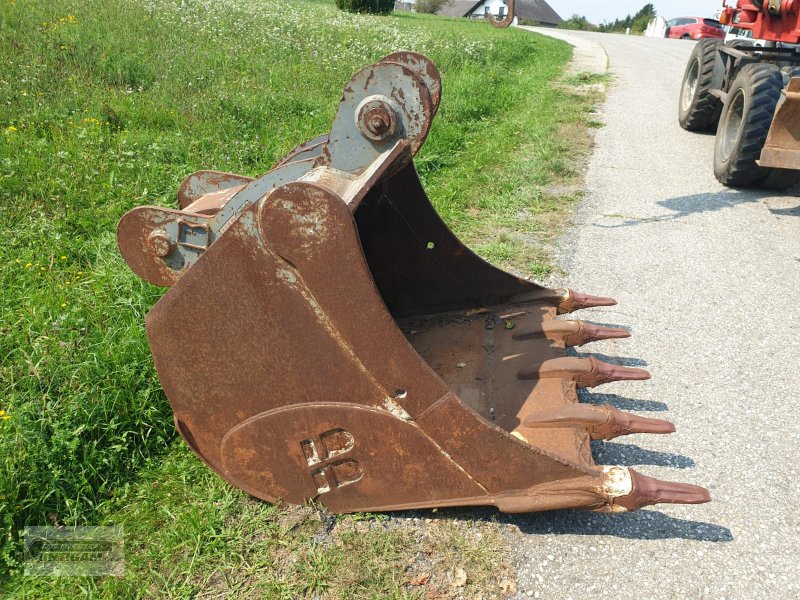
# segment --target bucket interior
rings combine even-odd
[[[565,355],[564,346],[544,337],[522,340],[513,337],[520,330],[539,329],[543,321],[555,318],[556,308],[546,302],[516,302],[521,295],[540,289],[536,285],[498,269],[475,255],[458,240],[438,215],[425,194],[413,166],[409,165],[393,177],[373,188],[361,202],[355,213],[362,248],[379,293],[400,329],[417,352],[459,398],[485,419],[509,433],[514,432],[534,446],[584,464],[592,464],[588,436],[573,427],[550,429],[525,428],[521,423],[532,412],[578,401],[574,383],[560,378],[534,380],[518,378],[517,374],[526,367]]]

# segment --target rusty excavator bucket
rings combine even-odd
[[[595,465],[588,442],[633,433],[670,433],[671,423],[577,402],[576,389],[618,380],[650,378],[646,371],[566,355],[564,348],[606,338],[628,337],[627,330],[578,321],[556,320],[556,315],[616,302],[563,289],[548,289],[494,268],[467,249],[440,219],[421,186],[412,159],[426,138],[441,98],[441,81],[435,66],[424,56],[402,51],[357,72],[346,87],[329,134],[302,144],[259,179],[204,170],[189,176],[178,189],[180,211],[144,205],[125,214],[118,226],[119,249],[130,267],[146,281],[171,288],[146,316],[146,327],[160,379],[174,412],[176,427],[192,450],[224,479],[260,499],[301,503],[313,498],[335,513],[469,505],[493,505],[508,513],[573,508],[621,512],[656,503],[698,503],[710,500],[703,487],[654,480],[625,467]]]
[[[497,28],[507,28],[513,23],[515,16],[515,0],[505,0],[508,9],[508,13],[504,15],[502,5],[501,5],[499,18],[496,17],[489,12],[487,7],[486,17],[489,21],[491,25]]]

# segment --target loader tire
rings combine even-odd
[[[686,68],[681,89],[679,101],[679,123],[686,131],[705,132],[713,131],[717,124],[722,107],[721,101],[711,94],[714,67],[716,62],[722,60],[719,54],[718,49],[721,44],[720,40],[712,39],[702,39],[695,47]]]
[[[761,187],[766,189],[782,191],[796,186],[800,181],[800,171],[788,169],[771,168],[768,176],[761,182]]]
[[[757,63],[744,66],[734,80],[728,93],[728,98],[719,121],[715,143],[714,158],[714,173],[718,180],[726,186],[743,187],[758,185],[770,175],[771,169],[763,168],[756,164],[765,143],[783,87],[783,77],[778,67],[771,64]]]

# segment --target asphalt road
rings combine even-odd
[[[580,312],[583,319],[632,326],[632,339],[594,343],[583,350],[652,371],[652,381],[609,384],[585,395],[583,399],[674,421],[678,432],[668,436],[631,436],[595,446],[598,463],[632,466],[646,475],[704,485],[711,490],[713,502],[696,506],[660,506],[630,514],[606,515],[572,512],[547,513],[511,518],[521,535],[514,535],[519,573],[519,597],[558,598],[691,598],[800,599],[800,418],[798,390],[800,359],[800,201],[797,195],[724,189],[712,175],[713,136],[690,134],[677,126],[677,99],[683,71],[693,43],[580,32],[579,48],[584,59],[601,57],[604,47],[613,77],[586,180],[587,195],[562,246],[563,282],[578,290],[617,297],[619,306]]]

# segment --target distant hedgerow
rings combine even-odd
[[[367,13],[384,15],[388,15],[393,11],[395,4],[395,0],[336,0],[336,6],[341,10],[357,13]]]

